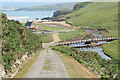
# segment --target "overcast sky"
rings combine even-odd
[[[87,0],[0,0],[0,1],[5,2],[78,2],[89,1]]]

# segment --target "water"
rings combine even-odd
[[[36,6],[47,5],[56,4],[61,3],[63,2],[3,2],[2,5],[2,9],[6,9],[6,8],[10,10],[6,11],[0,11],[1,12],[5,13],[5,15],[6,13],[8,17],[25,17],[21,19],[20,18],[18,19],[13,19],[16,20],[22,21],[29,20],[35,20],[37,18],[41,19],[45,17],[52,17],[53,16],[53,12],[55,11],[14,11],[14,9],[23,8]]]
[[[84,46],[88,46],[84,44],[86,43],[78,43],[76,44],[72,44],[68,45],[71,47],[75,47]]]
[[[7,14],[8,17],[26,17],[28,18],[17,19],[13,19],[16,20],[22,21],[29,20],[35,20],[37,18],[41,19],[45,17],[52,17],[54,11],[1,11],[6,14]]]
[[[103,50],[101,50],[103,49],[99,47],[96,47],[92,48],[80,48],[81,51],[93,51],[98,53],[98,55],[99,55],[103,58],[107,60],[111,60],[111,58],[104,54]]]
[[[97,42],[97,44],[101,44],[108,43],[110,42],[104,41],[100,41],[102,42]]]
[[[91,47],[89,48],[79,48],[79,50],[84,51],[93,51],[98,53],[98,55],[99,55],[103,58],[107,60],[111,60],[111,58],[104,54],[103,50],[101,49],[103,48],[97,47]],[[76,44],[70,44],[69,46],[73,47],[86,46],[88,46],[84,44],[86,43],[78,43]],[[95,44],[108,43],[107,41],[106,41],[100,41],[102,42],[98,42]]]
[[[82,43],[71,44],[68,46],[72,47],[76,47],[83,46],[88,46],[84,43],[86,42],[82,42]],[[97,44],[101,44],[110,43],[106,41],[101,41],[99,42],[94,43]]]
[[[94,32],[95,28],[94,30],[89,29],[85,29],[86,32],[91,33],[92,33],[93,36],[102,37],[104,37],[104,34],[98,34],[101,33],[107,33],[107,30],[103,30],[97,31],[99,30],[95,31]]]

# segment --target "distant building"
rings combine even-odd
[[[32,27],[33,21],[26,21],[28,22],[24,25],[28,28],[30,28],[31,25]]]
[[[38,26],[32,25],[32,26],[28,28],[32,31],[36,31]]]
[[[34,25],[33,21],[27,21],[25,25],[29,30],[33,31],[33,32],[37,30],[38,26],[36,25]]]

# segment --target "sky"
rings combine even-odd
[[[0,0],[0,1],[5,2],[80,2],[89,1],[87,0]]]
[[[120,0],[0,0],[0,1],[5,2],[81,2],[88,1],[92,1],[97,2],[95,1],[99,2],[103,1],[104,2],[116,2],[120,1]]]

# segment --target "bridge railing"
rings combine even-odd
[[[88,39],[80,40],[68,41],[56,43],[53,45],[67,45],[72,44],[85,42],[89,42],[102,41],[114,40],[118,40],[118,37],[105,37],[103,38],[98,38]]]

